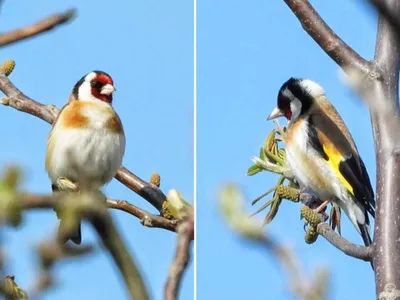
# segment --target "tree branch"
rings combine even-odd
[[[194,235],[194,226],[193,211],[191,211],[187,219],[180,224],[179,224],[177,229],[178,235],[178,243],[176,248],[176,252],[174,260],[170,268],[168,278],[164,290],[164,300],[175,300],[177,299],[183,274],[186,269],[189,262],[190,256],[190,244],[193,239]]]
[[[392,10],[388,2],[380,0],[368,0],[378,11],[380,15],[384,17],[393,27],[394,30],[397,35],[397,38],[400,39],[400,20],[397,14],[396,15],[396,10]]]
[[[314,9],[308,0],[284,0],[285,2],[296,16],[300,22],[303,28],[326,53],[341,67],[351,67],[359,69],[366,73],[370,72],[370,63],[364,59],[338,36],[327,24]]]
[[[155,228],[160,228],[175,232],[177,226],[179,222],[178,220],[170,220],[163,217],[154,215],[124,200],[119,200],[108,198],[106,200],[106,206],[109,208],[118,210],[123,211],[138,218],[143,226]],[[29,193],[24,193],[20,195],[22,199],[21,206],[22,209],[31,209],[48,208],[53,205],[53,194],[47,195],[37,195]]]
[[[349,256],[366,261],[371,261],[372,251],[372,247],[368,247],[356,245],[348,241],[339,235],[333,230],[331,228],[328,224],[324,223],[320,223],[317,227],[317,232],[327,240],[331,244],[344,253]]]
[[[54,105],[44,105],[30,98],[21,92],[8,78],[4,73],[0,72],[0,89],[7,97],[0,100],[1,104],[12,107],[18,110],[35,116],[51,124],[54,122],[59,111]],[[160,212],[162,211],[162,204],[166,198],[165,194],[158,188],[154,185],[147,182],[138,177],[126,168],[123,165],[118,171],[115,178],[127,187],[145,199]]]
[[[140,178],[123,166],[118,170],[118,171],[115,177],[120,182],[127,187],[142,197],[146,200],[152,205],[160,212],[162,212],[162,205],[166,198],[165,194],[156,186],[145,181]]]
[[[386,18],[379,15],[377,41],[374,60],[382,71],[383,81],[376,82],[371,88],[371,92],[380,106],[385,107],[387,112],[385,116],[372,112],[371,117],[375,143],[377,166],[377,202],[375,228],[375,243],[373,259],[376,270],[375,274],[377,298],[381,298],[382,294],[387,292],[386,287],[393,286],[392,293],[400,292],[400,229],[398,225],[400,213],[400,140],[396,138],[400,131],[399,120],[399,103],[398,92],[399,70],[399,42],[396,32]],[[396,16],[400,16],[400,3],[395,0],[384,0],[385,4]]]
[[[76,9],[71,9],[61,13],[52,15],[34,24],[21,28],[6,33],[0,34],[0,46],[4,46],[29,38],[31,38],[54,28],[57,26],[64,24],[71,20],[76,14]]]

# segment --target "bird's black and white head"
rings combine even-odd
[[[113,80],[110,75],[102,71],[92,71],[86,75],[81,78],[75,85],[72,92],[74,97],[78,100],[89,101],[100,101],[105,102],[111,105],[113,100],[112,93],[116,90],[114,86]]]
[[[267,120],[278,118],[283,116],[287,118],[289,122],[292,122],[308,111],[311,106],[322,96],[326,93],[320,85],[313,81],[308,79],[303,79],[291,78],[283,84],[279,91],[277,101],[277,106],[268,117]]]

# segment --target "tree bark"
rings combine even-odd
[[[373,258],[375,269],[376,289],[377,299],[387,299],[400,292],[400,142],[396,137],[400,131],[398,124],[399,116],[398,82],[399,78],[399,45],[395,30],[389,23],[385,16],[379,15],[377,39],[374,62],[380,70],[382,79],[375,82],[372,87],[373,93],[379,106],[384,107],[384,113],[372,112],[371,117],[375,143],[377,166],[377,204],[375,230],[375,237]],[[396,16],[400,16],[400,2],[396,0],[385,0],[386,4]]]

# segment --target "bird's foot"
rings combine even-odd
[[[326,221],[329,217],[326,213],[326,208],[329,203],[329,201],[325,201],[323,202],[319,199],[305,190],[303,187],[300,191],[299,200],[306,206],[314,210],[315,213],[320,214],[322,215],[325,220]]]
[[[59,177],[56,182],[56,185],[59,191],[67,191],[78,192],[79,190],[79,188],[78,184],[72,182],[72,181],[65,177]]]
[[[299,194],[300,192],[299,198],[302,203],[306,206],[313,208],[317,207],[321,202],[319,199],[312,194],[308,192],[305,188],[301,188]]]
[[[329,201],[325,201],[317,207],[316,208],[312,208],[308,206],[303,207],[301,213],[301,217],[305,219],[305,222],[303,228],[306,232],[306,228],[308,225],[315,226],[311,224],[313,224],[320,221],[324,222],[328,220],[329,218],[328,214],[325,212],[326,208],[329,203]]]
[[[321,215],[323,218],[324,222],[328,220],[329,218],[328,214],[326,212],[327,205],[329,204],[329,201],[324,201],[324,202],[317,207],[318,208],[313,209],[314,212]]]

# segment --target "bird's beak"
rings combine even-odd
[[[109,96],[115,91],[117,90],[110,84],[107,84],[105,85],[101,88],[100,94]]]
[[[267,118],[267,120],[271,120],[285,115],[284,114],[277,106],[270,114]]]

